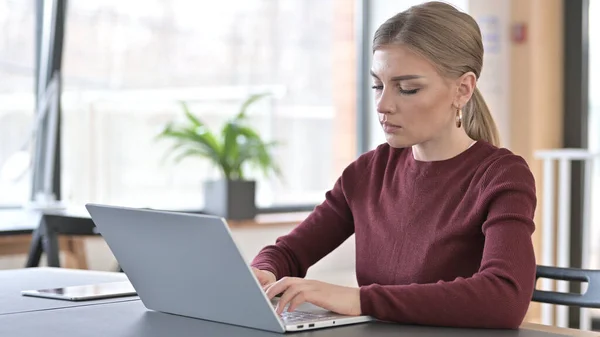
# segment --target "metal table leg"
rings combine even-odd
[[[40,262],[41,256],[43,251],[42,240],[41,226],[37,226],[39,227],[33,231],[31,243],[30,244],[28,256],[25,267],[28,268],[34,267],[38,267]],[[40,219],[40,223],[44,220]]]

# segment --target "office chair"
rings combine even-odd
[[[544,278],[556,280],[571,281],[588,282],[588,287],[584,294],[565,293],[550,291],[546,291],[534,289],[532,301],[543,303],[563,305],[590,308],[600,308],[600,270],[596,270],[569,268],[542,266],[538,265],[536,271],[536,281],[540,278]]]

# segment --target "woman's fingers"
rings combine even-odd
[[[270,299],[274,298],[277,295],[283,292],[292,284],[298,281],[295,280],[300,280],[300,279],[284,277],[267,288],[266,293],[267,297]]]
[[[297,284],[292,284],[288,287],[286,289],[283,293],[277,305],[276,310],[277,313],[280,314],[284,311],[287,304],[295,298],[301,295],[304,289],[306,289],[306,284],[296,283]],[[288,309],[289,312],[293,311],[291,305]]]
[[[260,270],[254,267],[251,268],[251,269],[255,275],[259,282],[263,287],[267,285],[276,281],[274,275],[270,272]]]
[[[308,297],[311,295],[311,291],[308,289],[304,289],[302,290],[297,292],[296,294],[289,303],[288,312],[292,312],[297,309],[297,307],[304,303],[308,301]]]

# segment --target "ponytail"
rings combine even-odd
[[[483,140],[495,146],[500,146],[500,142],[497,128],[489,109],[481,93],[478,88],[475,88],[473,95],[465,107],[463,119],[464,127],[466,132],[469,137],[475,140]]]

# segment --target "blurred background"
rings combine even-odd
[[[263,176],[256,167],[246,170],[256,183],[257,218],[235,228],[234,235],[248,260],[261,248],[292,228],[319,203],[347,164],[384,141],[374,108],[369,75],[372,35],[379,25],[392,15],[424,0],[227,0],[220,1],[156,0],[0,0],[0,234],[0,269],[24,268],[36,223],[23,220],[22,213],[40,212],[40,191],[50,192],[60,204],[50,208],[76,208],[90,202],[165,209],[202,211],[206,202],[203,182],[220,178],[219,170],[208,159],[189,157],[178,163],[166,159],[171,143],[155,139],[170,121],[183,119],[182,102],[212,130],[218,130],[239,111],[241,102],[257,92],[269,94],[248,109],[248,124],[266,141],[278,142],[271,155],[280,169],[281,177]],[[485,50],[483,73],[478,84],[500,129],[502,145],[525,158],[532,168],[538,185],[537,230],[533,237],[539,262],[600,270],[600,210],[600,165],[595,164],[600,148],[600,26],[594,19],[600,18],[600,0],[457,0],[448,2],[473,16],[480,26]],[[355,284],[353,244],[350,240],[312,269],[309,276],[337,283]],[[64,267],[111,270],[116,262],[100,237],[67,237],[80,247],[66,252],[77,255],[80,264],[63,263]],[[44,90],[55,72],[61,75],[58,93],[49,103],[58,119],[38,118]],[[562,323],[596,328],[598,314],[590,310],[583,319],[574,309]],[[543,322],[543,311],[533,303],[528,321]]]

